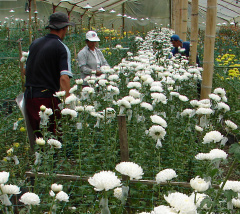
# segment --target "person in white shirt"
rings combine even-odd
[[[101,69],[100,71],[101,66],[108,66],[108,64],[101,51],[97,48],[96,47],[97,44],[100,40],[95,31],[88,31],[86,34],[86,44],[87,44],[78,54],[78,64],[80,69],[81,77],[83,80],[88,76],[92,76],[90,75],[95,74],[96,76],[100,76],[102,74]],[[88,85],[86,81],[83,81],[83,86],[87,86]]]

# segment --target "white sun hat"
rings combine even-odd
[[[95,42],[100,41],[99,37],[98,37],[96,32],[94,31],[88,31],[86,34],[86,40],[92,41]]]

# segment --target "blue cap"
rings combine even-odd
[[[172,35],[171,37],[171,41],[179,41],[180,40],[181,41],[179,36],[175,34],[176,35]]]

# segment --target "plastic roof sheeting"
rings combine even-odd
[[[240,1],[236,0],[217,0],[217,14],[218,22],[222,23],[225,22],[233,22],[237,23],[240,22]],[[201,20],[201,15],[205,19],[207,8],[207,0],[199,0],[199,15]],[[192,2],[192,0],[188,1],[191,2]]]

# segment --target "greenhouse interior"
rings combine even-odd
[[[240,18],[240,1],[236,0],[0,0],[0,86],[2,93],[0,97],[1,132],[0,183],[0,214],[57,214],[61,213],[100,214],[216,214],[224,213],[235,214],[240,213]]]

